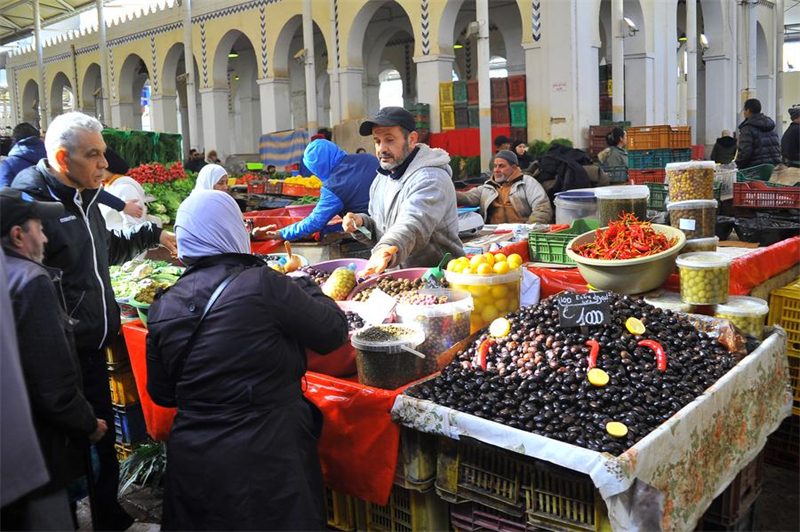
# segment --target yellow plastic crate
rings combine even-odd
[[[794,397],[793,412],[794,416],[800,416],[800,277],[788,285],[772,291],[769,306],[768,325],[779,325],[786,330],[788,338],[787,354],[788,358],[791,388]]]
[[[441,106],[447,105],[452,107],[454,104],[454,92],[453,81],[449,82],[444,82],[440,83],[439,94],[439,102]]]
[[[119,406],[126,406],[135,404],[139,402],[139,398],[135,380],[132,371],[128,370],[122,371],[120,370],[109,372],[109,382],[111,393],[112,403]]]
[[[139,445],[124,444],[120,443],[116,443],[115,448],[118,460],[121,463],[127,459],[134,451]]]
[[[438,498],[434,492],[422,493],[394,485],[392,489],[389,502],[385,507],[369,502],[365,502],[366,514],[366,530],[370,532],[429,532],[449,530],[449,508],[446,502]]]
[[[443,131],[452,130],[456,129],[455,110],[452,105],[442,105],[440,114],[441,120],[441,128]]]
[[[351,496],[340,493],[326,486],[325,490],[326,513],[327,525],[332,528],[347,532],[352,532],[358,530],[363,530],[365,517],[364,513],[363,502]]]
[[[522,486],[528,483],[532,461],[521,455],[482,443],[462,440],[457,441],[440,437],[438,450],[437,463],[436,491],[439,496],[452,503],[460,503],[466,501],[476,502],[514,516],[522,516],[525,512]]]
[[[402,426],[400,444],[395,479],[395,484],[404,488],[424,492],[428,491],[435,485],[437,457],[436,452],[437,438],[433,435],[413,430]]]
[[[537,462],[532,471],[529,485],[524,486],[527,520],[529,524],[538,529],[563,531],[565,530],[601,532],[612,531],[605,504],[589,476],[547,463]]]
[[[105,347],[106,360],[108,365],[115,367],[130,365],[130,360],[124,340],[122,336],[118,336],[109,346]]]

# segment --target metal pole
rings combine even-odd
[[[109,126],[112,126],[111,111],[111,103],[108,76],[108,51],[106,33],[106,26],[104,16],[104,0],[96,0],[98,19],[98,29],[100,36],[99,50],[101,77],[101,95],[103,107],[102,110],[102,122]]]
[[[198,139],[199,138],[197,108],[197,97],[195,87],[195,74],[193,48],[193,44],[192,25],[191,21],[192,15],[192,0],[182,0],[183,30],[184,28],[184,57],[186,77],[187,108],[189,129],[188,127],[189,146],[200,150]]]
[[[481,169],[490,169],[493,155],[493,148],[491,134],[491,110],[490,73],[489,69],[490,57],[489,28],[489,13],[488,0],[476,0],[476,14],[479,27],[477,42],[478,79],[479,95],[479,120],[481,165]]]
[[[305,81],[306,97],[307,129],[310,135],[316,134],[318,127],[316,83],[315,60],[315,55],[313,35],[313,30],[312,7],[311,0],[303,0],[302,26],[303,34],[303,44],[306,51],[305,58]]]
[[[698,38],[697,31],[697,0],[687,0],[686,22],[687,54],[687,122],[691,129],[691,140],[693,145],[697,143],[697,47]]]
[[[775,23],[775,33],[776,37],[775,54],[775,101],[776,103],[775,114],[776,129],[780,135],[783,131],[783,119],[785,111],[783,108],[783,89],[782,85],[783,79],[783,66],[784,62],[783,58],[784,36],[784,4],[783,0],[777,0],[773,11]]]
[[[625,118],[625,88],[624,65],[624,39],[625,23],[623,19],[624,14],[623,7],[623,0],[611,0],[612,56],[612,117],[615,122],[622,122]]]
[[[36,45],[37,61],[38,86],[39,100],[40,129],[46,130],[48,122],[48,110],[45,87],[44,85],[45,81],[41,35],[40,5],[38,0],[34,0],[33,6],[34,10],[34,32]]]
[[[331,33],[334,37],[334,50],[332,62],[333,68],[330,75],[331,95],[331,118],[332,126],[336,126],[342,119],[342,112],[341,97],[339,81],[339,43],[336,37],[337,30],[336,19],[336,0],[330,0],[331,26]]]
[[[757,16],[758,0],[750,0],[746,6],[745,4],[748,38],[747,63],[747,98],[753,98],[757,97],[757,56],[758,52],[757,45]]]

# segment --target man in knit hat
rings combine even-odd
[[[532,177],[523,173],[519,166],[518,159],[514,152],[507,150],[501,150],[495,154],[493,161],[494,169],[491,178],[482,185],[466,192],[456,192],[458,206],[478,206],[487,224],[516,223],[550,223],[553,215],[549,199],[543,187]]]

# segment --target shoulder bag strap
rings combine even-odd
[[[245,270],[239,270],[232,273],[220,283],[210,297],[190,337],[180,355],[178,359],[178,364],[176,373],[174,377],[175,384],[180,379],[186,362],[196,341],[200,328],[204,320],[219,297],[228,285]]]

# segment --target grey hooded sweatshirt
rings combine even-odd
[[[419,143],[417,152],[403,174],[397,179],[379,172],[370,189],[369,214],[359,213],[364,221],[364,225],[372,234],[371,242],[359,232],[353,233],[359,241],[375,246],[373,252],[393,246],[398,249],[388,267],[431,267],[437,265],[447,251],[455,257],[463,256],[462,243],[458,235],[458,219],[455,190],[447,152]]]

